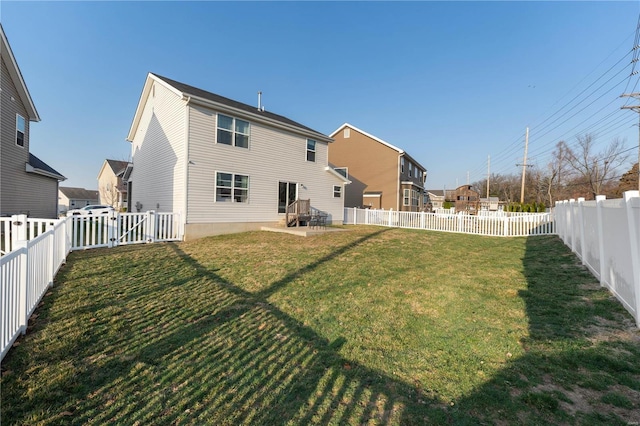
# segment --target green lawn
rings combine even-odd
[[[28,334],[20,339],[2,364],[1,424],[137,424],[141,425],[398,424],[625,424],[640,421],[640,335],[629,316],[555,237],[505,239],[374,227],[350,227],[350,231],[306,238],[261,232],[215,237],[187,243],[132,246],[73,253],[32,321]]]

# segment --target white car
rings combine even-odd
[[[67,216],[78,215],[89,215],[108,214],[109,212],[113,212],[116,210],[112,206],[104,205],[88,205],[80,209],[74,209],[67,211]]]

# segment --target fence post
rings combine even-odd
[[[56,249],[56,236],[55,227],[52,227],[47,230],[47,232],[51,232],[49,244],[50,255],[48,257],[49,267],[48,274],[48,287],[53,287],[53,284],[56,270],[55,272],[56,255],[55,257]]]
[[[509,228],[510,218],[509,216],[505,216],[501,219],[503,219],[503,236],[507,237],[508,235],[509,237]]]
[[[578,223],[579,227],[580,248],[580,252],[579,254],[583,265],[587,264],[585,257],[586,250],[585,246],[584,229],[585,225],[584,220],[584,206],[585,198],[581,196],[578,200],[578,213],[579,219]]]
[[[107,242],[109,249],[118,245],[118,239],[121,237],[118,234],[119,225],[118,227],[119,217],[119,213],[114,211],[109,211],[107,215]]]
[[[27,302],[28,277],[29,265],[28,246],[29,242],[25,240],[14,241],[14,250],[20,250],[19,279],[19,303],[18,310],[20,331],[22,335],[26,334],[28,320],[27,313],[28,313]]]
[[[155,236],[156,220],[157,216],[154,211],[149,211],[145,214],[147,215],[146,219],[147,225],[146,242],[149,243],[153,243],[155,240]]]
[[[364,209],[365,215],[365,224],[370,224],[370,219],[369,215],[370,213],[370,209]]]
[[[389,210],[389,214],[388,225],[390,227],[394,226],[392,224],[392,220],[393,210],[391,207]]]
[[[426,228],[425,223],[425,212],[423,211],[421,212],[420,225],[420,229],[424,229]]]
[[[354,207],[353,210],[353,224],[356,225],[357,225],[357,207]]]
[[[16,247],[16,243],[20,241],[27,241],[27,215],[11,215],[11,229],[12,249]]]
[[[635,317],[637,327],[640,327],[640,242],[638,238],[639,233],[638,224],[640,221],[640,191],[628,191],[624,193],[624,199],[629,227],[630,239],[630,249],[633,278],[633,285],[635,297]]]
[[[568,209],[570,217],[569,223],[570,225],[570,235],[571,243],[570,247],[573,253],[576,253],[575,246],[575,228],[574,224],[576,219],[574,215],[574,211],[575,199],[570,199],[569,202],[569,207]]]
[[[603,195],[597,195],[596,198],[596,213],[597,223],[598,241],[598,245],[600,272],[599,277],[600,285],[603,286],[605,285],[605,275],[604,271],[605,267],[604,234],[603,213],[603,205],[602,207],[603,202],[607,197]]]

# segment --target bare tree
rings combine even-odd
[[[620,166],[627,161],[628,155],[624,151],[624,143],[617,138],[611,141],[609,145],[602,151],[598,153],[594,153],[594,139],[592,135],[588,134],[586,135],[577,137],[577,145],[573,149],[567,146],[566,159],[568,165],[582,180],[587,186],[593,198],[601,193],[603,185]]]
[[[109,184],[104,185],[99,188],[100,194],[100,200],[102,204],[111,206],[115,208],[119,207],[119,193],[117,187],[111,183],[107,183]]]

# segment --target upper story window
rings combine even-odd
[[[217,114],[217,143],[225,144],[245,148],[249,147],[250,126],[249,122],[232,117],[221,114]]]
[[[412,177],[412,173],[413,165],[410,161],[409,163],[409,177]]]
[[[404,171],[405,161],[404,157],[401,157],[401,173],[404,174]]]
[[[215,199],[216,202],[225,202],[248,203],[248,194],[249,176],[243,175],[220,172],[216,172]]]
[[[26,126],[26,122],[25,118],[18,114],[16,114],[16,144],[19,146],[24,147],[25,140]]]
[[[333,188],[333,197],[336,198],[341,198],[342,194],[342,186],[336,185],[334,185]]]
[[[315,162],[316,158],[316,141],[311,139],[307,139],[307,144],[306,157],[307,161],[311,162]]]

